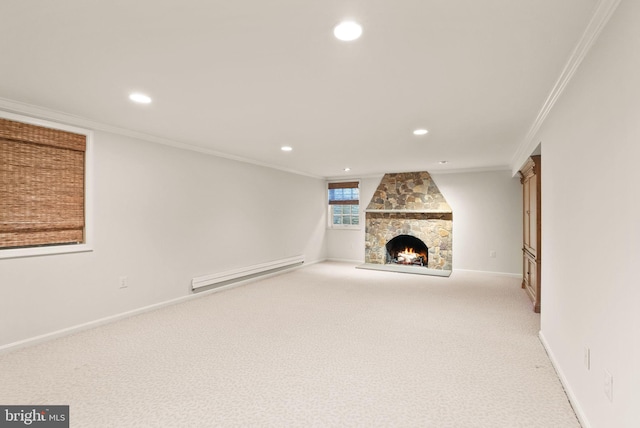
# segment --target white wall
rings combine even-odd
[[[309,262],[325,259],[326,188],[325,181],[97,131],[94,135],[94,177],[95,247],[94,252],[0,260],[0,346],[190,294],[190,282],[193,277],[303,254]],[[129,276],[129,289],[119,289],[119,276]]]
[[[640,289],[636,267],[640,258],[640,174],[638,166],[640,153],[640,1],[623,0],[540,130],[538,137],[542,144],[542,293],[541,334],[579,412],[585,420],[585,426],[608,428],[639,427],[640,422]],[[604,394],[604,370],[613,374],[613,403]],[[584,347],[591,349],[591,367],[588,371],[583,362]]]
[[[522,192],[519,178],[514,178],[508,170],[499,171],[449,174],[432,174],[433,179],[453,210],[453,269],[460,269],[507,273],[521,275],[522,269]],[[490,250],[496,251],[496,258],[490,257]]]
[[[460,269],[520,274],[522,263],[522,218],[521,185],[518,179],[512,177],[510,171],[500,171],[440,174],[431,174],[434,181],[453,210],[453,270]],[[327,246],[329,258],[364,262],[364,213],[361,220],[363,224],[362,230],[330,230],[327,234]],[[361,211],[366,208],[382,177],[361,179]],[[496,250],[496,258],[489,257],[490,250]]]

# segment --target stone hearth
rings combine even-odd
[[[439,190],[428,172],[401,173],[385,174],[366,210],[365,219],[365,263],[363,267],[373,269],[377,267],[385,266],[384,270],[395,270],[393,264],[398,260],[389,253],[387,245],[391,240],[402,235],[406,235],[417,238],[427,247],[426,265],[403,266],[398,271],[430,274],[429,271],[439,271],[434,274],[448,276],[452,269],[452,210]]]

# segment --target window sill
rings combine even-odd
[[[28,257],[74,253],[85,252],[90,252],[94,250],[89,244],[78,244],[74,245],[65,245],[57,246],[35,247],[23,248],[0,250],[0,259],[6,259]]]
[[[360,230],[363,228],[360,226],[330,226],[326,228],[329,230],[350,230],[355,231]]]

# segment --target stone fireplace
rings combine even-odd
[[[448,276],[452,269],[452,210],[439,190],[428,172],[413,172],[385,174],[365,212],[365,263],[364,268],[377,269]]]

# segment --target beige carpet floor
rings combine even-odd
[[[354,264],[320,263],[51,341],[0,355],[0,404],[69,404],[71,427],[456,427],[515,427],[568,428],[580,426],[538,337],[539,321],[516,278],[456,271],[448,278],[355,269]]]

